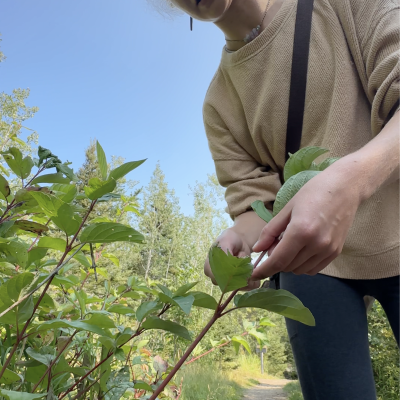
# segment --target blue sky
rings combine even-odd
[[[41,145],[50,149],[63,160],[69,159],[77,169],[84,160],[84,150],[94,137],[100,141],[110,159],[112,154],[124,157],[127,161],[148,158],[147,162],[129,176],[146,185],[158,160],[169,184],[179,197],[182,209],[186,214],[192,212],[188,186],[206,179],[206,174],[214,172],[214,166],[209,153],[202,120],[202,105],[205,93],[218,65],[223,45],[223,36],[214,25],[195,21],[193,33],[189,29],[189,17],[183,14],[170,18],[160,16],[146,0],[0,0],[0,32],[2,36],[1,48],[8,59],[0,65],[0,91],[10,93],[13,88],[28,88],[32,91],[27,105],[38,106],[41,110],[26,124],[39,133]]]

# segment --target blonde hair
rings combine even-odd
[[[175,16],[176,15],[182,14],[182,12],[173,4],[171,0],[147,0],[150,5],[160,14],[164,16],[171,17]]]

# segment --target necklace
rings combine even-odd
[[[254,28],[252,30],[245,38],[240,40],[228,39],[225,36],[225,40],[229,42],[243,42],[248,43],[254,39],[258,36],[259,36],[260,30],[265,18],[268,11],[271,0],[268,0],[268,1],[261,23]]]

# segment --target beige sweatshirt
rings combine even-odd
[[[399,43],[399,0],[315,0],[313,16],[303,132],[301,146],[320,146],[330,150],[329,157],[344,156],[359,149],[378,134],[397,108],[400,90]],[[227,209],[232,218],[250,209],[251,202],[262,199],[270,210],[281,183],[278,175],[284,165],[289,90],[297,0],[285,0],[279,11],[268,26],[257,38],[234,53],[223,50],[221,63],[207,93],[203,109],[206,132],[220,184],[226,188]],[[360,206],[341,255],[321,272],[327,275],[352,279],[375,279],[399,275],[399,181],[381,189]]]

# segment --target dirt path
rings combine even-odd
[[[260,380],[260,385],[254,387],[246,390],[243,400],[286,400],[287,398],[286,394],[284,393],[282,389],[286,384],[290,382],[289,380],[281,379],[275,379],[273,380]]]

